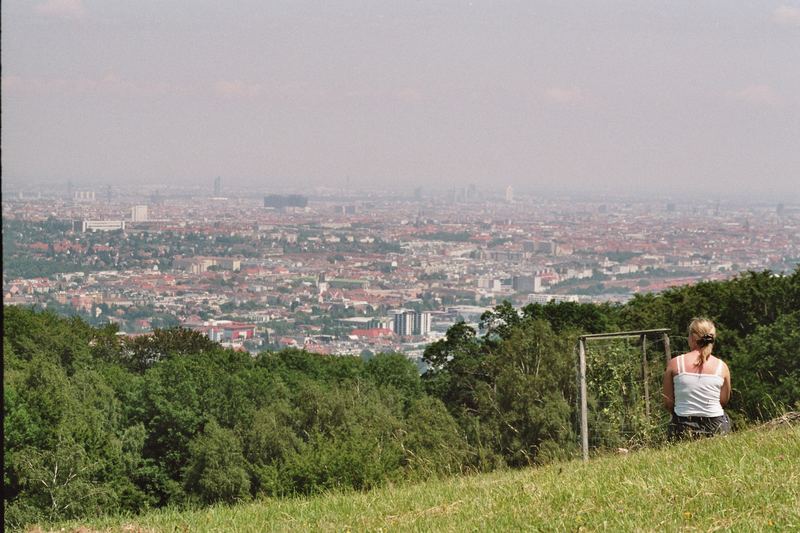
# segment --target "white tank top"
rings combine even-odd
[[[679,416],[692,416],[715,417],[724,415],[724,411],[720,403],[720,394],[724,381],[722,374],[724,367],[722,361],[718,360],[715,374],[705,374],[685,372],[684,354],[678,358],[678,374],[673,377],[675,400],[675,413]]]

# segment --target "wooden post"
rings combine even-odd
[[[668,365],[672,357],[671,354],[670,342],[669,338],[668,333],[663,333],[662,336],[664,346],[666,362]]]
[[[585,339],[579,338],[579,368],[580,390],[581,428],[581,440],[583,460],[588,462],[588,407],[587,396],[586,365]]]
[[[646,335],[642,334],[640,340],[641,340],[642,356],[642,372],[644,387],[645,406],[646,414],[649,420],[650,414],[650,403],[649,384],[648,365],[646,347]]]

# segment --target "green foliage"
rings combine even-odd
[[[409,470],[423,476],[441,474],[449,475],[463,471],[468,459],[468,445],[455,420],[450,416],[445,405],[438,399],[425,396],[412,401],[408,409],[407,422],[402,444]]]
[[[404,398],[414,399],[422,394],[422,385],[416,364],[403,355],[395,353],[382,353],[369,359],[365,365],[365,376],[379,387],[394,387]]]
[[[403,455],[397,434],[403,426],[402,421],[376,390],[348,390],[324,391],[314,387],[302,392],[301,396],[305,401],[299,404],[299,420],[304,438],[297,452],[291,453],[283,467],[282,475],[293,481],[294,492],[309,493],[344,487],[367,489],[378,485],[384,480],[400,477]]]
[[[197,333],[176,328],[133,339],[120,339],[113,325],[95,329],[79,319],[14,307],[4,307],[4,526],[23,529],[27,524],[109,513],[138,513],[153,507],[233,502],[257,497],[308,494],[335,489],[369,489],[391,481],[543,463],[575,456],[577,440],[575,341],[581,333],[670,327],[674,353],[685,347],[685,329],[691,317],[706,314],[719,325],[715,353],[730,363],[734,388],[730,411],[740,423],[767,417],[800,407],[800,268],[791,274],[749,273],[727,282],[710,282],[637,297],[624,305],[555,304],[531,305],[519,311],[505,302],[481,318],[481,333],[461,322],[450,328],[445,338],[428,346],[424,354],[425,374],[420,378],[416,365],[398,353],[366,357],[330,357],[294,350],[251,355],[224,349]],[[663,361],[654,356],[648,366],[652,414],[643,413],[638,347],[610,344],[589,354],[590,426],[608,425],[609,431],[595,433],[593,444],[607,447],[658,442],[665,414],[656,406]]]
[[[59,520],[86,515],[99,514],[104,507],[109,507],[116,495],[106,484],[96,483],[101,466],[94,462],[81,445],[69,439],[62,439],[52,449],[42,449],[31,446],[27,446],[17,451],[13,456],[10,466],[17,476],[20,488],[25,493],[25,498],[11,503],[6,507],[6,524],[12,527],[17,527],[40,520]]]
[[[472,452],[472,464],[479,469],[491,468],[496,464],[519,466],[532,464],[544,460],[539,455],[540,448],[549,449],[546,457],[552,459],[552,450],[559,447],[566,450],[574,449],[571,416],[575,396],[574,365],[571,357],[574,335],[563,333],[557,336],[548,323],[525,312],[519,313],[506,303],[481,317],[487,335],[480,340],[469,326],[458,324],[449,330],[446,338],[429,346],[425,353],[425,359],[431,366],[425,377],[428,390],[442,399],[468,436]]]
[[[424,376],[427,391],[438,397],[453,411],[475,411],[478,406],[478,393],[479,385],[486,382],[489,376],[485,358],[482,352],[482,344],[473,328],[462,322],[457,323],[448,330],[445,339],[434,342],[426,348],[423,359],[431,368]]]
[[[571,421],[571,407],[575,402],[574,366],[570,358],[563,355],[571,353],[572,343],[571,336],[556,336],[546,322],[527,319],[504,338],[493,352],[494,367],[497,375],[494,397],[496,416],[499,420],[500,448],[508,465],[521,466],[541,462],[544,458],[538,456],[539,449],[552,443],[568,448],[574,440]]]
[[[217,345],[207,337],[198,332],[181,328],[173,328],[169,329],[155,329],[152,334],[125,339],[122,357],[122,362],[132,371],[142,373],[156,363],[172,356],[190,355],[213,350]]]
[[[590,446],[594,448],[614,449],[619,447],[630,448],[656,444],[665,441],[668,415],[662,408],[660,391],[663,374],[663,355],[657,354],[657,362],[648,360],[648,382],[650,394],[650,414],[647,413],[642,372],[641,346],[632,344],[627,340],[606,340],[587,344],[587,358],[590,362],[587,369],[587,381],[589,412]]]
[[[33,313],[26,309],[17,307],[4,307],[3,317],[4,341],[8,339],[8,344],[17,358],[27,361],[39,356],[63,368],[69,375],[78,367],[89,362],[90,356],[89,342],[93,334],[93,329],[77,317],[63,319],[50,312]]]
[[[187,491],[196,496],[204,503],[226,502],[230,503],[249,497],[250,482],[240,440],[233,431],[220,427],[213,419],[205,427],[203,432],[191,440],[188,446],[188,464],[186,468],[185,483]]]
[[[780,414],[786,410],[800,410],[800,310],[780,317],[772,324],[758,327],[753,334],[745,338],[739,350],[735,353],[730,365],[737,394],[734,398],[736,407],[751,419],[768,419]]]
[[[276,400],[271,404],[256,411],[250,423],[243,427],[237,428],[237,432],[242,436],[243,449],[252,481],[252,489],[255,494],[280,495],[291,492],[280,477],[281,467],[292,456],[298,452],[303,442],[293,426],[295,418],[291,404],[286,400]]]
[[[151,531],[526,531],[797,531],[800,526],[800,480],[796,466],[800,460],[800,427],[743,431],[729,436],[598,458],[586,463],[577,461],[530,469],[510,470],[409,484],[395,484],[365,493],[344,490],[307,498],[267,499],[245,504],[181,511],[161,510],[136,517],[113,517],[44,525],[44,529],[118,531],[124,529]]]
[[[523,309],[525,316],[536,319],[541,319],[547,321],[555,332],[559,333],[573,328],[578,329],[585,333],[598,333],[617,330],[618,326],[615,315],[618,309],[611,304],[582,304],[571,302],[564,302],[560,303],[550,302],[544,305],[536,304],[530,304]]]

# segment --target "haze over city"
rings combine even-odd
[[[524,191],[632,192],[695,196],[736,195],[778,201],[797,201],[800,153],[800,5],[796,2],[674,2],[658,4],[635,2],[448,2],[391,4],[380,2],[143,2],[49,0],[38,2],[3,2],[2,26],[3,175],[7,185],[68,182],[121,185],[209,183],[220,175],[228,185],[266,188],[351,187],[403,188],[477,186]]]
[[[798,530],[800,514],[800,179],[800,0],[733,1],[411,0],[234,0],[2,0],[1,164],[4,440],[3,531],[488,530]]]

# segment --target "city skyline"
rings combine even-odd
[[[336,6],[313,6],[309,3],[138,3],[52,0],[3,4],[2,37],[3,176],[9,185],[36,183],[156,184],[197,184],[209,188],[219,175],[225,187],[366,188],[456,188],[475,183],[483,189],[560,192],[662,194],[695,198],[736,196],[787,202],[798,201],[797,177],[800,173],[800,57],[800,3],[766,2],[755,5],[680,2],[661,7],[626,1],[610,7],[583,2],[490,4],[481,2],[391,6],[350,1]]]

